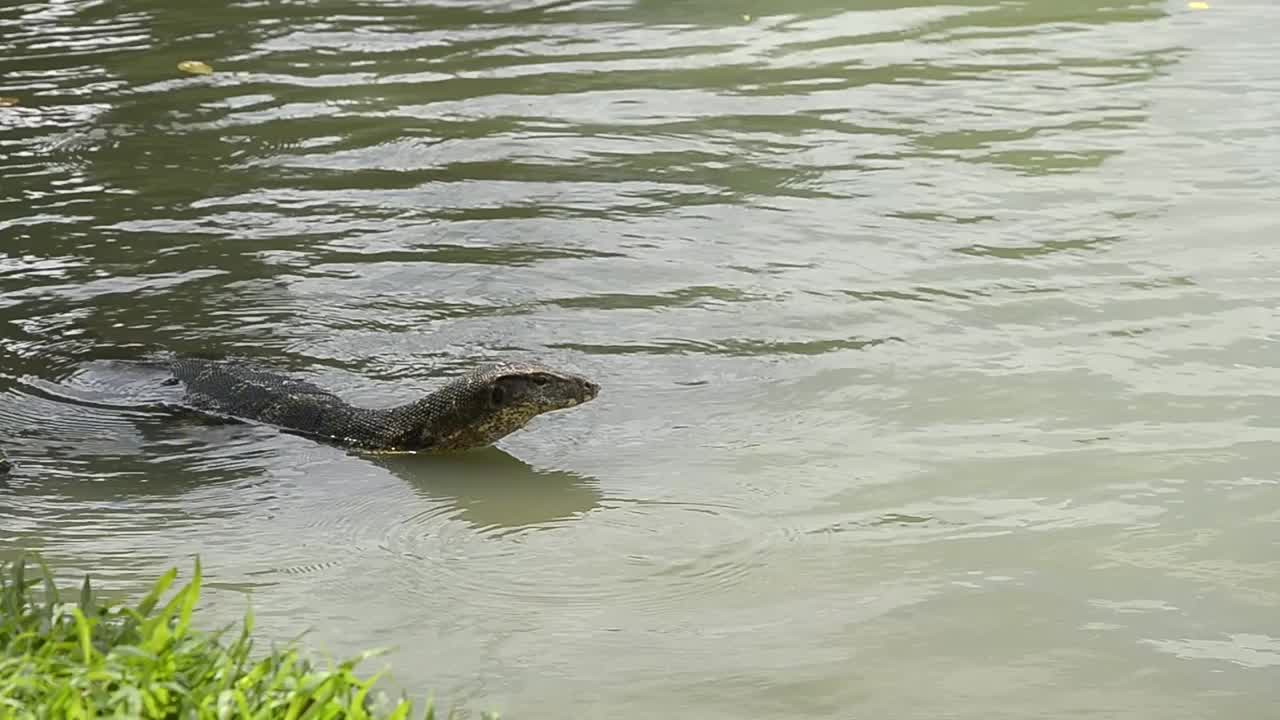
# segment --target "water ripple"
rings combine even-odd
[[[609,501],[598,510],[607,521],[607,534],[596,536],[594,554],[586,556],[554,540],[555,533],[509,534],[472,533],[455,520],[455,511],[443,506],[413,515],[389,531],[382,541],[382,549],[424,564],[434,593],[445,592],[494,611],[515,602],[561,607],[626,606],[638,612],[659,614],[701,595],[727,593],[763,562],[776,538],[760,536],[747,519],[725,507],[663,503]],[[682,548],[676,555],[660,552],[638,554],[630,549],[669,534],[680,536]],[[536,566],[526,566],[523,559],[532,551],[542,558]],[[407,584],[418,585],[416,578],[405,578]]]

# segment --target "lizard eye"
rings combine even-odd
[[[500,386],[496,386],[492,388],[490,396],[491,404],[495,406],[501,405],[505,398],[505,390]]]
[[[533,381],[536,385],[541,386],[546,385],[550,380],[549,378],[543,375],[538,375],[533,377]]]

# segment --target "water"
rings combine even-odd
[[[204,622],[232,621],[252,604],[264,633],[339,655],[389,645],[395,686],[515,717],[740,718],[1266,717],[1280,695],[1280,493],[1277,203],[1280,191],[1280,82],[1273,71],[1280,6],[1262,0],[1214,3],[1206,11],[1164,1],[716,2],[238,2],[210,4],[62,0],[8,4],[0,12],[0,95],[19,99],[0,111],[0,441],[21,470],[0,484],[0,558],[37,548],[70,576],[92,570],[105,587],[136,593],[163,569],[201,557],[211,582]],[[605,388],[593,404],[543,418],[493,451],[456,459],[362,458],[263,428],[178,421],[126,402],[155,391],[154,374],[126,362],[156,347],[257,357],[375,406],[404,401],[485,357],[532,357],[587,373]],[[217,73],[199,78],[175,70],[183,59],[207,61]]]

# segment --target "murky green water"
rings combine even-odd
[[[1263,1],[1186,4],[1114,0],[982,2],[491,2],[178,2],[43,0],[0,9],[0,93],[20,103],[0,110],[0,442],[21,469],[0,483],[0,557],[38,548],[69,574],[89,570],[126,592],[200,554],[213,583],[206,621],[233,620],[251,602],[265,631],[281,639],[311,627],[311,646],[339,654],[390,644],[395,682],[449,702],[524,718],[1271,718],[1280,695],[1280,246],[1279,5]],[[495,451],[460,459],[365,459],[260,427],[186,424],[149,412],[72,404],[145,395],[156,379],[121,362],[154,348],[244,355],[293,370],[367,405],[402,402],[481,358],[534,357],[588,373],[605,387],[597,402],[542,419]],[[204,59],[217,74],[186,77],[174,65]]]

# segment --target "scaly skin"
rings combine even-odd
[[[580,405],[596,397],[600,387],[583,377],[535,364],[507,363],[484,366],[449,381],[420,400],[385,409],[356,407],[314,384],[236,362],[181,358],[169,363],[176,380],[186,385],[185,403],[196,410],[266,423],[297,434],[318,438],[357,449],[377,451],[458,451],[488,446],[523,427],[536,415]]]

